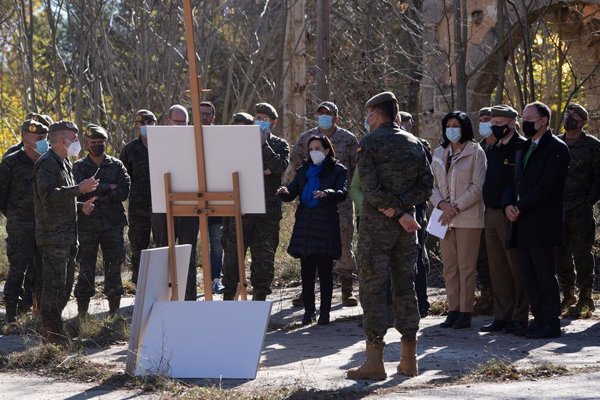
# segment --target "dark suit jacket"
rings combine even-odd
[[[561,245],[562,241],[563,217],[563,199],[565,183],[569,165],[570,157],[568,147],[548,129],[541,138],[536,149],[531,155],[525,167],[517,178],[506,189],[503,199],[503,208],[511,204],[516,205],[520,212],[519,219],[513,225],[516,247],[547,246]],[[518,160],[522,160],[532,141],[528,139],[516,152],[522,151],[523,157],[517,157]]]

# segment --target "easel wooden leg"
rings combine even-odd
[[[236,242],[238,265],[239,280],[235,298],[237,299],[239,294],[240,300],[247,300],[246,282],[245,253],[244,241],[242,224],[241,201],[239,178],[239,173],[235,171],[232,175],[233,181],[234,206],[235,212]]]
[[[175,253],[175,244],[174,221],[172,206],[172,202],[170,198],[171,190],[171,178],[169,173],[164,174],[164,181],[166,201],[166,215],[168,239],[168,255],[171,283],[171,301],[178,301],[178,281],[176,264]]]

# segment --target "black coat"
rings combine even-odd
[[[320,182],[319,190],[326,192],[327,196],[319,200],[319,205],[313,208],[307,208],[300,200],[295,215],[296,219],[287,252],[293,257],[300,258],[312,255],[319,255],[339,259],[341,255],[341,242],[337,204],[345,199],[347,194],[347,169],[340,163],[327,158],[323,163],[323,168],[319,176]],[[287,187],[290,195],[279,195],[282,201],[289,202],[300,196],[307,181],[306,173],[312,161],[308,160],[302,167],[298,169],[292,182]]]
[[[512,182],[505,192],[503,202],[504,209],[507,205],[516,205],[520,212],[519,218],[513,225],[516,247],[549,246],[561,245],[562,241],[563,219],[563,200],[565,183],[569,165],[570,157],[568,147],[548,129],[540,139],[537,147],[531,155],[517,182]],[[532,140],[527,140],[517,150],[517,160],[523,159]],[[517,162],[516,168],[521,167],[522,162]],[[518,152],[522,152],[520,157]]]

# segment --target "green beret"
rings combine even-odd
[[[250,125],[253,124],[254,120],[253,116],[245,112],[240,112],[233,114],[233,122],[236,123],[241,123]]]
[[[318,112],[321,108],[325,108],[326,109],[337,116],[338,114],[338,108],[333,102],[325,101],[321,103],[320,103],[317,108],[316,110],[318,114]]]
[[[108,134],[106,130],[102,127],[94,124],[88,124],[84,132],[84,136],[91,139],[102,139],[107,140],[108,138]]]
[[[491,117],[504,117],[516,119],[518,116],[518,112],[513,108],[507,105],[503,104],[499,105],[496,105],[492,107],[491,108]]]
[[[378,94],[374,96],[367,101],[365,105],[365,108],[370,108],[385,102],[388,102],[392,101],[397,103],[397,100],[395,96],[392,92],[387,91]]]
[[[157,119],[155,115],[150,111],[145,109],[141,109],[136,112],[134,118],[136,122],[145,122],[143,123],[150,121],[157,122]]]
[[[49,133],[54,133],[52,132],[67,130],[71,131],[75,133],[76,133],[80,132],[75,123],[68,121],[61,120],[50,125],[49,129]]]
[[[24,121],[21,127],[22,132],[28,132],[36,134],[44,134],[48,133],[48,127],[43,124],[32,119],[27,119],[29,120]]]
[[[403,111],[399,111],[400,116],[401,120],[401,122],[404,122],[412,120],[412,116],[410,113]]]
[[[53,119],[49,116],[48,115],[40,114],[34,112],[30,112],[26,117],[27,120],[31,119],[44,125],[47,127],[54,123]]]
[[[491,107],[484,107],[479,110],[479,117],[486,116],[491,116]]]
[[[573,111],[585,120],[588,120],[589,116],[588,112],[584,107],[579,104],[575,103],[569,103],[566,108],[569,111]]]
[[[277,112],[273,106],[268,103],[257,103],[255,107],[255,113],[262,113],[267,115],[272,119],[278,119],[278,115]]]

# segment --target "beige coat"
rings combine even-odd
[[[486,154],[477,142],[468,141],[462,151],[450,167],[449,171],[446,171],[447,160],[450,154],[451,144],[447,148],[439,147],[434,151],[431,168],[434,176],[434,184],[433,193],[429,201],[436,207],[442,201],[450,201],[452,205],[457,207],[461,210],[452,220],[448,226],[456,228],[484,228],[484,205],[482,195],[482,190],[486,173]]]

